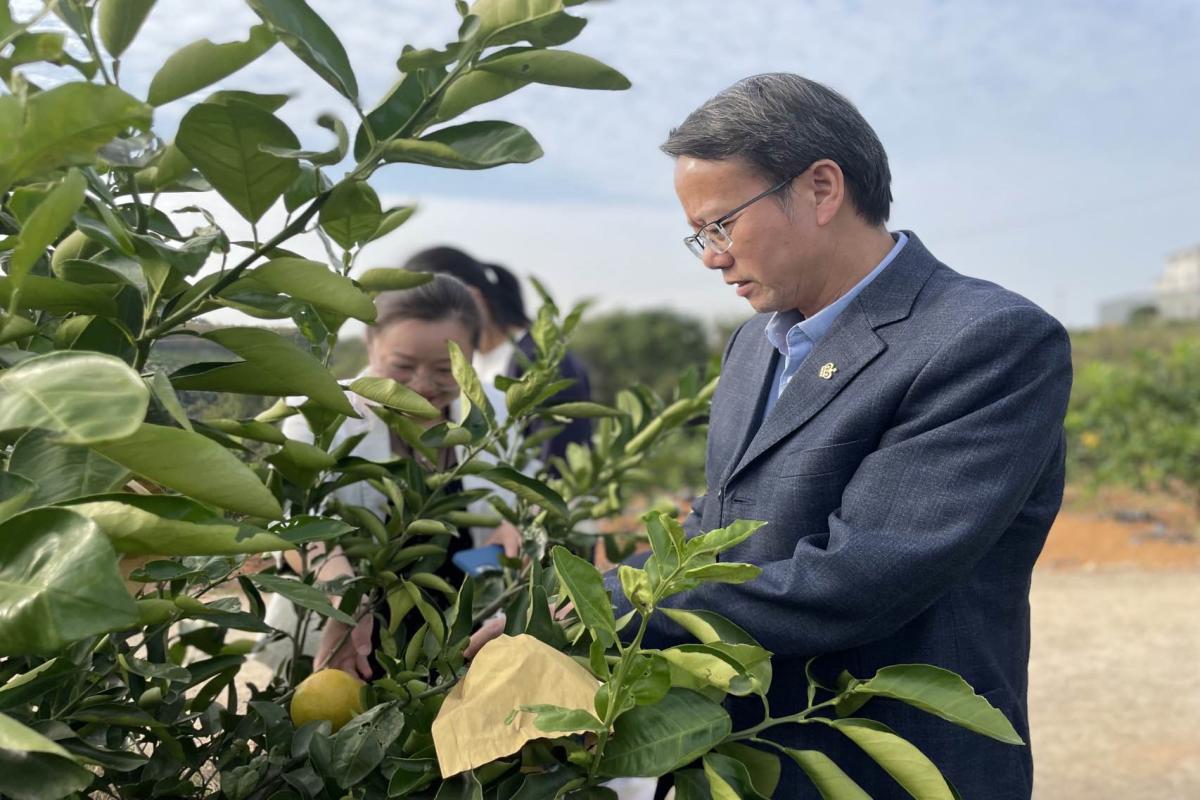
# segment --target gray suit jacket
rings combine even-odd
[[[1070,340],[1060,324],[1030,301],[991,283],[963,276],[938,261],[913,233],[898,257],[847,307],[805,360],[766,420],[761,414],[778,355],[762,333],[769,316],[761,315],[744,324],[731,338],[713,405],[707,455],[707,491],[686,523],[690,534],[725,526],[738,519],[766,520],[770,525],[721,558],[760,565],[763,576],[743,586],[714,585],[676,596],[667,604],[713,610],[740,625],[774,653],[773,716],[792,713],[805,707],[804,663],[817,655],[816,672],[831,682],[843,668],[860,679],[889,664],[926,662],[956,671],[1006,714],[1028,742],[1026,705],[1031,571],[1060,505],[1064,476],[1063,422],[1071,383]],[[895,702],[874,700],[859,713],[890,725],[933,759],[966,799],[1029,797],[1032,784],[1031,750],[992,741]],[[771,736],[791,747],[821,749],[876,798],[905,797],[904,791],[848,740],[822,725],[776,727]],[[788,762],[776,798],[818,797],[799,770]],[[649,643],[658,647],[691,639],[663,615],[657,615]],[[761,703],[753,699],[732,702],[735,731],[761,719]],[[630,608],[618,589],[613,593],[619,614]],[[837,368],[827,379],[819,374],[826,363]]]

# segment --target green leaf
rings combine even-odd
[[[333,187],[327,177],[317,168],[305,163],[300,163],[300,174],[284,193],[284,206],[289,214],[315,198],[320,194]]]
[[[445,642],[447,631],[445,621],[438,609],[433,606],[424,596],[420,589],[414,583],[404,583],[403,587],[412,600],[419,613],[427,624],[430,631],[439,643]]]
[[[410,289],[427,283],[433,279],[432,273],[420,272],[405,269],[385,268],[372,268],[364,272],[358,279],[359,285],[366,291],[375,292]]]
[[[115,551],[94,523],[67,510],[46,508],[21,513],[0,524],[0,656],[51,652],[84,637],[136,624],[139,616],[118,572]]]
[[[618,417],[625,416],[625,412],[610,408],[601,404],[583,401],[563,403],[543,408],[544,413],[575,419]]]
[[[18,307],[47,311],[60,316],[75,313],[97,316],[113,317],[117,315],[117,306],[113,298],[114,290],[103,286],[82,285],[66,280],[27,275],[21,283]],[[0,303],[10,304],[16,287],[12,278],[0,277]]]
[[[450,120],[470,109],[507,95],[527,85],[528,81],[477,70],[465,73],[452,82],[445,90],[436,112],[434,120],[438,122]]]
[[[535,714],[534,724],[540,731],[548,733],[577,733],[588,731],[599,733],[604,729],[603,723],[587,710],[567,708],[548,704],[520,705],[521,711]]]
[[[171,141],[163,149],[162,153],[154,164],[137,172],[135,176],[138,188],[150,191],[164,191],[175,190],[182,191],[207,190],[207,183],[193,171],[193,166]],[[217,101],[210,98],[210,103]],[[197,182],[203,186],[196,186]]]
[[[331,745],[331,772],[340,787],[344,789],[360,784],[382,761],[387,750],[403,731],[405,718],[395,703],[387,703],[370,709],[351,720],[333,737]]]
[[[713,800],[766,800],[755,788],[745,765],[735,759],[716,753],[710,753],[703,756],[703,764]]]
[[[24,476],[10,472],[1,472],[0,477],[0,522],[9,518],[27,506],[32,498],[36,490],[34,483]]]
[[[689,558],[697,555],[723,552],[741,543],[768,523],[761,521],[738,520],[725,528],[716,529],[692,538],[687,542],[686,553]]]
[[[206,97],[204,102],[226,104],[230,101],[240,101],[249,103],[270,112],[278,111],[293,96],[290,94],[263,94],[239,90],[219,90]]]
[[[171,55],[153,77],[148,92],[148,102],[154,106],[159,106],[197,91],[233,74],[258,58],[273,47],[278,40],[267,25],[258,25],[251,27],[248,40],[214,44],[210,39],[201,39],[185,46]],[[207,103],[221,102],[208,98]]]
[[[499,121],[478,121],[441,129],[419,139],[398,139],[389,143],[384,150],[384,161],[414,163],[438,167],[473,170],[490,168],[513,163],[529,163],[544,155],[541,147],[527,130],[511,123]]]
[[[0,793],[15,800],[39,800],[62,797],[83,791],[91,784],[94,775],[75,762],[75,758],[58,744],[4,714],[0,714]]]
[[[562,518],[567,516],[566,504],[558,493],[541,481],[531,478],[509,467],[497,467],[478,473],[481,477],[511,491],[524,501],[538,505]]]
[[[785,752],[798,764],[825,800],[871,800],[870,796],[851,778],[827,756],[819,751],[809,750],[797,750],[785,748]]]
[[[251,581],[264,591],[284,597],[296,605],[313,611],[323,616],[331,618],[350,626],[354,626],[355,622],[354,618],[332,606],[325,594],[313,586],[304,582],[273,575],[257,574],[250,577]]]
[[[155,0],[100,0],[97,9],[97,19],[100,38],[108,52],[115,58],[119,58],[132,42],[155,3]]]
[[[934,800],[956,800],[938,768],[917,748],[886,726],[873,720],[858,718],[828,720],[827,723],[848,737],[874,760],[906,790],[915,798]]]
[[[335,187],[328,200],[320,209],[319,222],[322,229],[345,250],[372,239],[382,220],[382,209],[378,195],[365,180],[342,181]]]
[[[424,397],[400,383],[387,378],[366,376],[356,379],[349,385],[349,390],[373,402],[421,419],[438,419],[442,413],[430,404]]]
[[[117,552],[130,555],[199,556],[265,552],[292,549],[290,542],[275,535],[249,525],[229,522],[188,498],[175,496],[118,494],[85,499],[67,505],[71,510],[92,520],[108,538]]]
[[[974,691],[970,685],[958,674],[935,666],[923,664],[905,664],[885,667],[879,670],[874,677],[855,686],[851,693],[858,695],[864,694],[896,699],[926,711],[967,729],[1009,744],[1024,745],[1023,740],[1003,713]]]
[[[257,222],[299,175],[300,171],[297,161],[272,155],[260,149],[265,145],[295,149],[300,145],[293,132],[273,114],[248,103],[232,100],[225,104],[201,103],[191,108],[181,121],[175,144],[212,185],[214,189],[248,221]]]
[[[434,800],[483,800],[483,791],[481,783],[472,770],[468,770],[443,781],[437,791]]]
[[[737,625],[714,612],[671,608],[661,608],[660,611],[698,639],[702,643],[725,642],[729,643],[759,645],[750,635]]]
[[[376,308],[370,297],[366,294],[350,279],[336,273],[323,263],[299,258],[285,257],[271,260],[248,273],[249,277],[272,290],[312,304],[316,308],[326,309],[347,317],[353,317],[369,324],[376,320]]]
[[[71,222],[75,213],[83,203],[86,185],[86,181],[80,170],[72,169],[68,173],[33,211],[20,230],[16,246],[11,256],[7,270],[10,280],[19,286],[38,259],[44,255],[47,247],[53,243]]]
[[[735,759],[744,765],[753,788],[757,793],[768,798],[773,796],[781,775],[781,764],[778,756],[771,752],[735,742],[720,745],[717,749],[720,754]]]
[[[212,419],[203,421],[204,425],[235,437],[265,442],[282,446],[286,444],[288,440],[277,426],[271,424],[254,420],[245,421],[226,419]]]
[[[569,51],[536,49],[517,49],[499,53],[480,62],[477,69],[509,78],[544,84],[584,89],[615,90],[629,89],[631,85],[627,78],[615,69],[593,58]]]
[[[24,102],[13,96],[0,96],[0,195],[19,180],[68,165],[93,164],[98,149],[129,127],[148,130],[151,122],[152,109],[116,87],[80,82],[69,82],[31,96]]]
[[[751,668],[768,660],[771,654],[761,648],[753,645],[738,645],[718,642],[710,644],[685,644],[662,651],[658,654],[672,665],[672,681],[688,688],[716,687],[727,693],[742,696],[761,691],[763,687],[757,684]],[[683,683],[678,678],[686,678]]]
[[[478,0],[471,8],[471,13],[480,19],[477,37],[488,46],[497,46],[527,40],[536,47],[544,47],[560,45],[574,38],[586,24],[586,20],[565,14],[562,0]]]
[[[618,568],[618,575],[625,597],[637,608],[643,610],[649,609],[652,598],[652,591],[649,584],[648,576],[644,570],[631,567],[622,563]]]
[[[649,668],[631,683],[630,692],[632,699],[639,705],[653,704],[661,701],[671,687],[671,676],[670,663],[656,655],[649,657]]]
[[[396,207],[385,211],[377,228],[370,238],[370,241],[376,241],[397,229],[413,216],[417,209],[416,205]]]
[[[637,706],[616,719],[613,735],[604,752],[599,771],[609,777],[658,777],[698,758],[721,742],[731,732],[731,721],[726,711],[719,705],[692,691],[672,688],[659,704]]]
[[[358,100],[358,85],[345,49],[329,26],[302,0],[248,0],[250,7],[273,28],[279,39],[324,80],[353,102]]]
[[[84,496],[109,492],[121,486],[129,475],[129,471],[85,446],[65,444],[55,441],[55,435],[47,431],[35,429],[28,432],[18,440],[10,456],[8,470],[31,480],[36,488],[29,505],[33,507],[54,504]]]
[[[489,429],[495,427],[495,412],[479,378],[469,359],[466,358],[458,344],[451,339],[448,343],[452,373],[463,395],[473,408],[477,408],[482,414],[488,425]],[[463,409],[465,417],[470,411],[469,407]]]
[[[677,521],[663,512],[649,512],[643,518],[653,554],[652,558],[645,563],[646,572],[653,588],[658,588],[663,578],[673,573],[679,566],[684,547],[683,542],[685,534]]]
[[[745,583],[758,577],[762,572],[761,568],[752,564],[731,562],[720,562],[686,570],[684,574],[686,578],[707,582],[733,584]]]
[[[66,281],[87,285],[94,284],[107,285],[122,284],[132,286],[143,297],[149,296],[149,288],[145,272],[140,264],[135,260],[116,253],[109,252],[97,256],[93,256],[92,260],[74,259],[64,259],[53,266],[56,275]],[[115,305],[109,316],[116,316]]]
[[[133,434],[121,439],[91,445],[101,454],[137,474],[200,501],[253,516],[275,519],[283,516],[278,502],[253,471],[223,446],[205,436],[191,431],[148,424],[144,424]]]
[[[290,543],[295,544],[316,541],[325,541],[338,538],[343,535],[353,532],[356,528],[338,519],[299,514],[271,527],[270,532]]]
[[[404,75],[392,88],[381,102],[367,114],[366,122],[378,142],[402,134],[410,135],[418,120],[417,112],[424,102],[427,96],[433,94],[446,71],[427,69]],[[361,125],[355,139],[354,152],[356,159],[364,159],[371,145],[365,127]]]
[[[12,49],[3,66],[6,74],[12,67],[28,63],[45,62],[61,65],[74,61],[64,54],[65,36],[61,33],[39,33],[25,32],[12,41]]]
[[[559,580],[564,590],[570,597],[582,622],[597,639],[609,647],[617,635],[611,601],[599,571],[590,563],[574,555],[562,546],[556,546],[552,552],[552,557]]]
[[[335,165],[344,159],[349,149],[349,136],[344,124],[336,117],[328,113],[317,116],[317,125],[328,130],[335,134],[337,142],[334,148],[326,151],[318,151],[274,148],[267,145],[266,151],[281,157],[297,159],[306,159],[312,164],[318,166],[330,166]]]
[[[163,408],[180,427],[189,430],[194,429],[187,413],[175,392],[166,373],[157,368],[150,377],[145,380],[152,394]]]
[[[195,364],[173,373],[170,380],[177,389],[242,393],[275,396],[304,395],[326,408],[351,417],[358,417],[337,382],[319,360],[290,341],[270,331],[257,328],[227,328],[210,331],[202,336],[241,356],[242,362]]]
[[[72,352],[56,352],[28,359],[0,374],[0,430],[41,428],[59,433],[59,442],[81,444],[126,436],[137,430],[145,416],[149,401],[149,393],[138,374],[117,358],[94,353]]]
[[[4,344],[31,336],[39,330],[37,324],[23,316],[17,314],[3,317],[3,321],[0,325],[0,344]]]

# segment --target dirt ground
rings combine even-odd
[[[1036,800],[1113,800],[1140,797],[1168,800],[1200,798],[1200,693],[1194,678],[1200,659],[1200,543],[1185,534],[1195,530],[1195,516],[1188,510],[1132,498],[1072,498],[1052,531],[1035,574],[1032,592],[1032,653],[1030,669],[1030,705]]]

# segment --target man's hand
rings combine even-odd
[[[343,670],[353,676],[366,680],[371,679],[373,670],[368,659],[373,649],[372,640],[375,624],[373,615],[369,613],[362,617],[352,629],[344,623],[331,619],[326,620],[317,652],[314,658],[314,671],[329,667]]]
[[[503,634],[506,623],[506,618],[502,613],[483,623],[479,629],[471,636],[468,644],[463,653],[466,659],[472,659],[485,644]],[[574,605],[569,599],[564,604],[555,610],[554,616],[557,621],[561,622],[570,616],[574,611]]]
[[[506,623],[506,618],[502,613],[484,622],[476,632],[472,634],[463,654],[466,659],[472,659],[485,644],[503,634]]]
[[[483,543],[487,545],[498,544],[502,546],[504,554],[507,558],[516,558],[520,557],[523,541],[523,537],[520,531],[511,523],[504,520]]]

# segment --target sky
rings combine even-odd
[[[1074,328],[1095,325],[1100,301],[1150,290],[1168,254],[1200,243],[1200,4],[1194,0],[1110,1],[776,0],[607,0],[571,9],[590,22],[567,48],[599,58],[627,75],[634,87],[621,93],[531,86],[455,120],[501,119],[527,126],[547,153],[539,162],[474,172],[387,166],[372,180],[388,205],[419,201],[421,210],[405,226],[364,251],[359,266],[399,266],[409,254],[433,244],[450,244],[544,281],[563,303],[592,298],[601,309],[669,306],[713,320],[749,316],[748,306],[686,251],[680,240],[690,232],[672,191],[672,161],[657,149],[669,130],[704,100],[744,76],[769,71],[798,72],[849,96],[875,128],[890,157],[895,201],[889,228],[914,230],[939,258],[961,272],[993,280],[1025,295]],[[459,21],[451,0],[309,0],[345,43],[368,108],[398,79],[396,60],[403,45],[440,46],[453,38]],[[171,52],[198,38],[239,39],[258,18],[236,0],[160,0],[122,63],[122,86],[143,97],[150,78]],[[220,87],[294,94],[279,114],[314,150],[327,147],[330,136],[313,122],[322,111],[353,119],[351,107],[280,44]],[[206,91],[157,110],[155,128],[166,135]],[[14,0],[18,17],[40,4]],[[239,236],[239,222],[229,213],[219,216]],[[320,247],[309,241],[307,254],[321,258]]]

